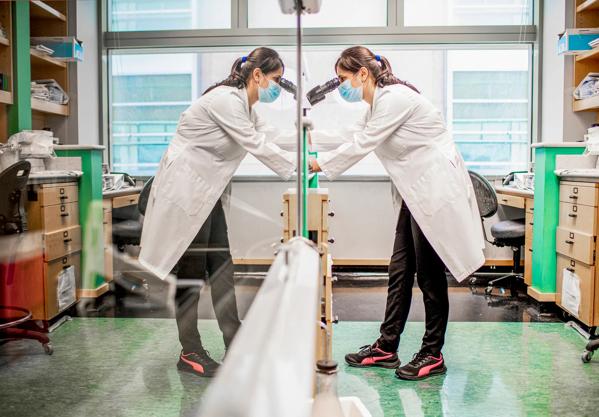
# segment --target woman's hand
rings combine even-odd
[[[316,159],[312,158],[309,161],[308,166],[309,164],[309,170],[312,174],[313,173],[321,172],[321,169]]]

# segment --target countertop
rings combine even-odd
[[[103,192],[103,198],[112,198],[127,195],[135,194],[139,194],[143,188],[144,187],[128,187],[130,188],[119,189],[121,190]]]

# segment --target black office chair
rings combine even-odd
[[[498,211],[498,203],[496,194],[492,185],[482,176],[469,170],[470,177],[474,188],[483,227],[484,236],[486,241],[498,247],[511,247],[513,254],[513,265],[510,273],[488,282],[488,286],[485,290],[485,294],[491,294],[494,287],[500,287],[505,288],[508,283],[512,296],[516,296],[517,292],[516,288],[518,283],[524,279],[520,268],[521,254],[521,249],[525,242],[525,220],[521,219],[500,221],[491,227],[491,233],[494,239],[492,241],[488,239],[484,225],[484,219],[492,217]],[[478,277],[472,277],[469,284],[474,285],[478,283]]]
[[[26,161],[19,161],[0,173],[0,236],[13,235],[22,233],[24,229],[23,222],[24,214],[21,202],[21,197],[26,188],[31,167],[30,163]],[[32,316],[32,312],[19,306],[0,306],[0,344],[13,340],[25,339],[36,340],[42,345],[47,354],[52,354],[53,350],[50,340],[46,334],[30,329],[18,327],[28,325]],[[11,261],[9,265],[0,265],[0,293],[4,292],[1,287],[14,285],[16,272]]]
[[[115,214],[117,219],[125,217],[126,218],[113,224],[113,243],[121,253],[125,251],[125,245],[139,245],[140,243],[143,224],[143,217],[145,214],[150,192],[154,177],[151,177],[144,185],[140,193],[137,205],[124,208],[125,210],[116,208],[113,212],[113,222]],[[137,277],[130,274],[119,274],[115,276],[113,289],[119,304],[126,295],[140,295],[147,298],[149,286],[144,277]]]
[[[143,217],[146,207],[154,177],[151,177],[144,185],[139,197],[138,205],[119,208],[113,210],[113,225],[112,230],[113,238],[113,242],[122,253],[127,245],[138,245],[140,244],[143,221]]]

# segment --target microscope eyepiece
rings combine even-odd
[[[282,77],[279,83],[279,84],[284,90],[293,95],[294,99],[296,99],[297,91],[297,89],[295,85],[290,81]]]
[[[315,87],[309,91],[306,95],[308,102],[312,105],[314,105],[321,101],[325,99],[326,94],[327,94],[334,90],[338,88],[340,84],[340,79],[336,77],[323,84]]]

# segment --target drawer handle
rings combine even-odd
[[[529,222],[529,225],[532,226],[535,224],[533,222]]]
[[[69,213],[61,213],[61,217],[65,217],[69,216]]]
[[[572,218],[576,218],[577,216],[577,214],[576,214],[571,213],[567,215]]]
[[[65,270],[71,267],[73,265],[66,265],[61,268],[64,270]]]
[[[570,195],[569,198],[572,199],[578,199],[578,196],[574,195]]]
[[[67,238],[69,239],[65,239],[62,241],[66,244],[70,243],[72,240],[71,238]]]
[[[568,270],[570,272],[574,273],[575,271],[575,269],[570,267],[567,267],[566,270]]]
[[[508,199],[502,198],[503,203],[504,202],[508,202]]]
[[[565,243],[568,244],[574,244],[575,242],[571,240],[566,240]]]
[[[68,199],[68,196],[64,195],[63,195],[59,197],[61,200]]]
[[[532,250],[534,249],[530,248],[527,250],[532,253],[534,251]]]

